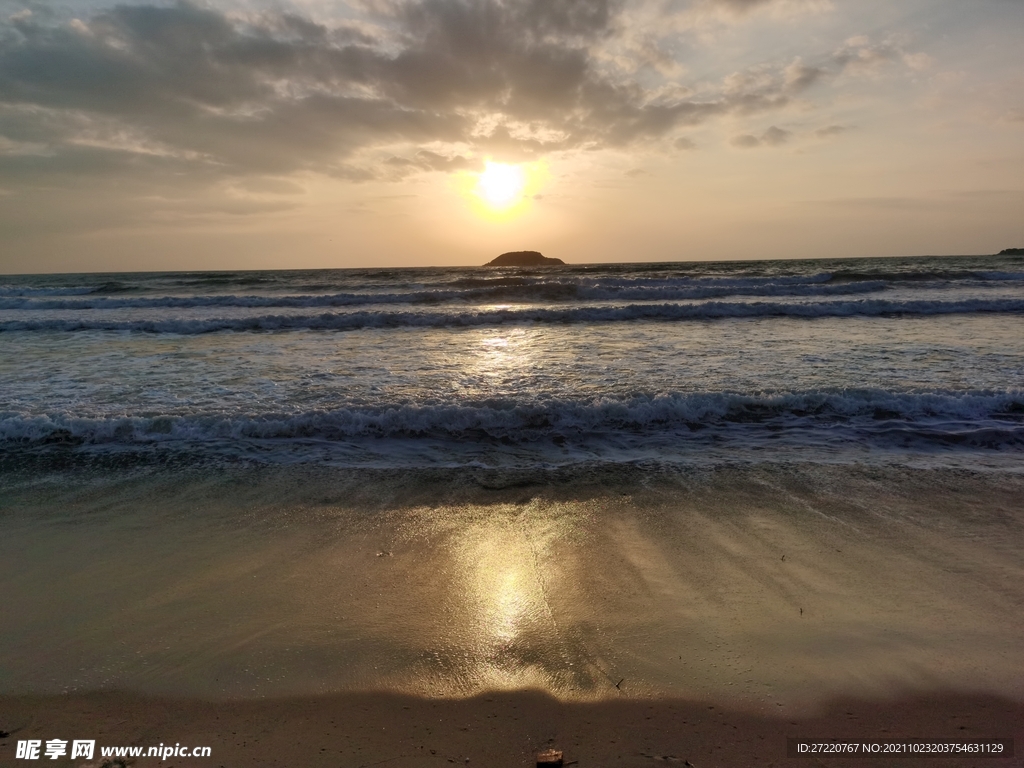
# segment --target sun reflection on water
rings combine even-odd
[[[485,569],[480,571],[480,588],[478,595],[485,597],[486,602],[482,624],[486,627],[493,640],[492,644],[504,646],[515,640],[529,609],[529,597],[523,583],[524,574],[515,570],[506,570],[490,571]]]
[[[476,390],[480,396],[490,397],[493,390],[516,390],[533,375],[538,367],[532,336],[522,328],[509,331],[493,332],[481,336],[478,343],[467,345],[464,354],[464,375],[470,383],[470,391]]]
[[[542,542],[532,542],[515,523],[506,518],[475,526],[471,534],[464,539],[459,559],[464,573],[465,603],[470,612],[468,641],[478,665],[477,673],[486,687],[511,688],[526,686],[549,687],[553,664],[557,666],[559,641],[546,603],[542,582],[537,571],[536,546],[544,547]]]

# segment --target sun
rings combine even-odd
[[[539,193],[549,177],[546,163],[539,161],[516,163],[499,162],[487,158],[482,161],[482,170],[462,170],[456,173],[453,179],[455,188],[468,203],[470,208],[478,217],[491,222],[508,222],[527,213],[542,197]]]
[[[486,161],[484,170],[479,174],[476,190],[477,195],[494,210],[502,210],[510,207],[517,203],[521,197],[526,185],[526,177],[522,168],[516,165]]]

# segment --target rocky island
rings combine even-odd
[[[1024,248],[1006,248],[997,255],[1024,255]]]
[[[564,265],[563,261],[559,259],[546,257],[539,252],[535,251],[516,251],[504,253],[487,263],[483,266],[530,266],[553,265]]]

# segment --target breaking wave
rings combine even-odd
[[[299,315],[262,315],[239,318],[141,320],[69,319],[13,320],[0,322],[0,332],[27,331],[130,331],[192,335],[221,331],[354,330],[365,328],[426,327],[450,327],[552,323],[564,324],[642,321],[695,321],[731,318],[788,317],[792,318],[914,316],[986,313],[1024,314],[1024,299],[977,299],[957,301],[920,300],[900,301],[865,299],[866,300],[792,303],[776,302],[708,302],[697,304],[643,304],[557,308],[497,308],[458,312],[381,312],[361,311]]]
[[[740,297],[832,297],[884,292],[904,284],[914,287],[941,287],[957,283],[978,287],[1024,280],[1024,272],[951,270],[839,270],[798,275],[755,275],[744,273],[719,276],[697,276],[658,272],[630,276],[584,272],[532,274],[524,273],[464,277],[452,280],[436,275],[428,288],[406,278],[391,286],[377,275],[377,289],[355,292],[336,289],[346,280],[303,286],[314,293],[152,295],[153,289],[189,287],[280,286],[282,280],[234,276],[211,276],[198,281],[172,280],[145,287],[122,281],[106,281],[92,285],[40,286],[0,285],[0,310],[95,310],[133,308],[165,308],[172,309],[222,307],[263,308],[325,308],[401,304],[418,305],[598,301],[639,301],[646,302],[691,301]],[[123,295],[142,292],[150,295]]]
[[[852,427],[878,434],[908,434],[913,432],[946,442],[966,432],[987,432],[998,445],[1024,445],[1024,390],[999,393],[895,393],[877,390],[795,393],[759,396],[730,393],[679,393],[574,401],[489,401],[428,405],[403,404],[386,407],[353,407],[295,413],[237,414],[218,412],[147,416],[126,415],[85,417],[66,412],[43,415],[0,414],[0,443],[148,443],[174,441],[306,439],[327,441],[360,438],[429,437],[457,441],[492,440],[519,442],[556,438],[569,440],[615,435],[628,439],[666,431],[696,432],[737,426],[838,428]]]
[[[92,297],[83,299],[18,297],[0,297],[0,309],[35,310],[84,310],[88,309],[241,307],[248,308],[304,308],[402,304],[431,305],[450,303],[599,301],[621,300],[638,301],[668,301],[695,300],[733,296],[837,296],[868,293],[885,290],[885,283],[873,282],[834,286],[776,283],[741,285],[698,284],[689,287],[637,285],[582,285],[569,282],[545,281],[511,286],[502,284],[457,291],[447,290],[412,291],[396,293],[338,293],[322,295],[238,295],[135,297]]]

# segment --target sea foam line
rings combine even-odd
[[[877,429],[926,428],[931,434],[954,433],[964,428],[993,427],[1019,439],[1024,435],[1024,391],[959,393],[895,393],[878,390],[794,393],[760,396],[731,393],[677,393],[579,401],[498,402],[339,408],[295,413],[238,414],[215,412],[151,416],[117,415],[86,417],[66,411],[43,414],[0,413],[0,442],[28,442],[58,440],[93,443],[145,443],[172,440],[271,439],[306,439],[339,440],[363,437],[433,437],[464,440],[484,437],[519,441],[559,435],[568,437],[615,433],[625,436],[683,428],[692,430],[733,425],[777,424],[824,429],[848,424]]]
[[[752,285],[718,285],[683,287],[638,285],[624,286],[588,285],[562,281],[547,281],[515,286],[497,286],[459,290],[431,290],[390,293],[346,293],[291,295],[232,295],[194,296],[54,298],[0,297],[0,310],[78,310],[233,307],[252,308],[304,308],[402,304],[431,305],[462,303],[593,301],[676,301],[721,298],[732,296],[794,296],[821,297],[863,294],[885,290],[886,284],[878,281],[830,286],[809,284],[780,284],[772,282]]]
[[[432,304],[458,302],[518,301],[525,302],[564,301],[667,301],[719,299],[734,296],[784,297],[789,296],[838,296],[878,292],[904,284],[955,289],[958,285],[982,286],[1024,280],[1024,273],[992,271],[863,272],[841,270],[803,275],[743,275],[723,276],[667,275],[627,277],[568,272],[557,276],[514,275],[467,277],[449,282],[439,281],[431,288],[410,286],[408,290],[369,292],[336,291],[304,294],[110,296],[106,293],[122,294],[129,288],[119,281],[90,286],[39,287],[0,285],[0,309],[43,310],[111,309],[121,308],[262,307],[341,307],[377,304]],[[238,285],[248,285],[252,280],[239,280]]]
[[[192,335],[219,331],[354,330],[365,328],[422,327],[450,327],[552,323],[571,324],[640,321],[693,321],[735,318],[784,317],[794,318],[908,316],[989,313],[1024,314],[1024,299],[974,299],[958,301],[917,300],[911,301],[871,300],[794,303],[772,302],[709,302],[698,304],[635,304],[613,307],[527,308],[504,308],[459,312],[345,312],[310,315],[263,315],[239,318],[135,320],[73,319],[14,320],[0,322],[0,332],[29,331],[130,331]]]

